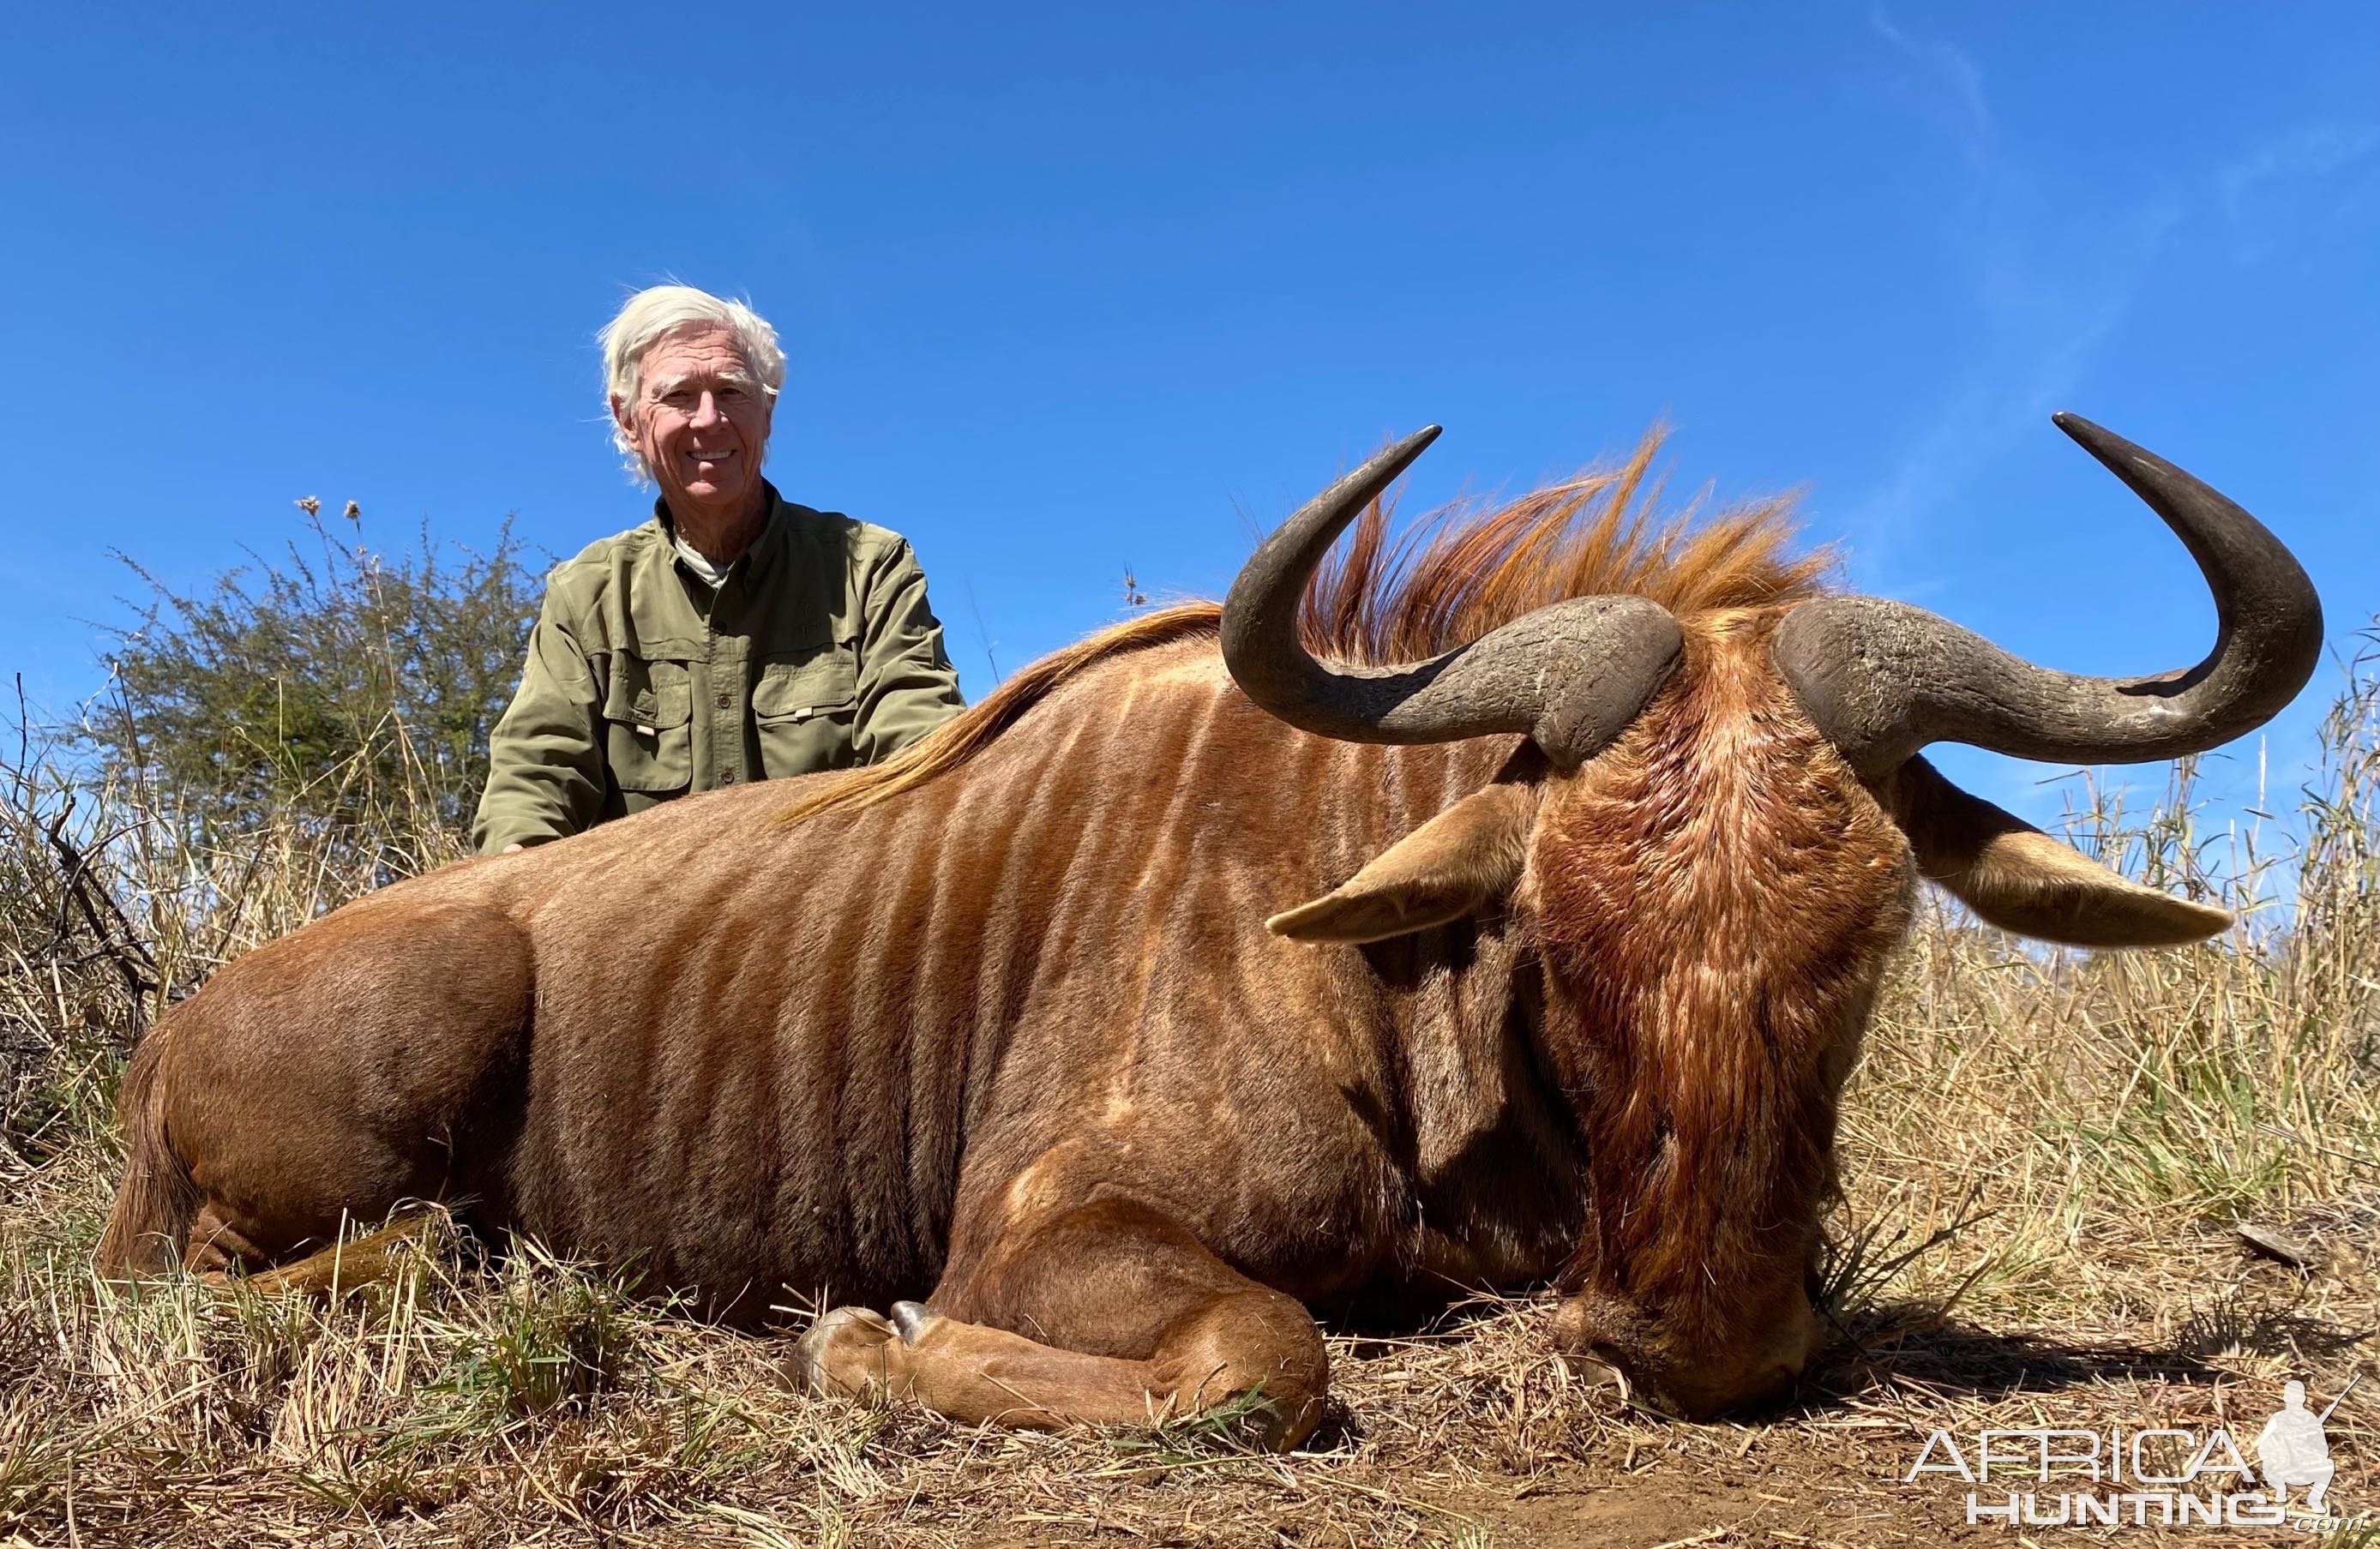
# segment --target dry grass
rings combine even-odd
[[[1309,1451],[1283,1459],[1245,1454],[1225,1423],[1062,1438],[967,1431],[904,1405],[868,1410],[793,1395],[774,1377],[783,1345],[704,1328],[609,1277],[523,1249],[492,1257],[443,1228],[430,1232],[394,1283],[328,1301],[164,1284],[128,1297],[92,1284],[86,1266],[117,1166],[107,1106],[128,1034],[214,965],[372,880],[325,867],[307,834],[283,827],[210,849],[140,790],[90,792],[71,817],[38,748],[22,748],[0,816],[14,830],[0,861],[0,1047],[7,1060],[0,1116],[0,1541],[42,1543],[1463,1544],[2019,1542],[2018,1530],[1964,1524],[1962,1486],[1902,1477],[1935,1427],[2228,1425],[2246,1446],[2292,1374],[2325,1402],[2374,1360],[2380,1271],[2380,662],[2362,660],[2338,703],[2324,775],[2263,843],[2195,834],[2188,774],[2143,818],[2093,795],[2076,830],[2135,875],[2245,908],[2240,930],[2191,950],[2101,959],[2032,950],[1946,916],[1927,920],[1900,963],[1849,1100],[1828,1307],[1840,1339],[1794,1410],[1751,1423],[1692,1426],[1648,1418],[1576,1385],[1545,1351],[1546,1301],[1480,1302],[1411,1337],[1339,1339],[1333,1413]],[[2340,1505],[2380,1508],[2380,1381],[2366,1382],[2330,1421]],[[2261,1529],[2192,1531],[2199,1543],[2274,1539]],[[2251,1249],[2242,1226],[2303,1264]],[[2154,1527],[2095,1534],[2153,1542]]]

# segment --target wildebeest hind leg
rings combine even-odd
[[[890,1320],[850,1307],[830,1313],[805,1337],[797,1364],[813,1386],[852,1394],[905,1393],[954,1420],[1035,1429],[1145,1423],[1245,1406],[1246,1422],[1270,1445],[1286,1449],[1306,1437],[1318,1419],[1327,1382],[1327,1355],[1319,1331],[1300,1302],[1231,1270],[1181,1226],[1147,1205],[1108,1199],[1004,1232],[995,1249],[973,1266],[953,1266],[927,1305],[900,1303]]]
[[[158,1118],[196,1205],[181,1256],[191,1269],[260,1271],[335,1244],[343,1228],[377,1223],[403,1201],[482,1193],[506,1116],[519,1105],[517,1069],[530,1007],[534,968],[526,937],[496,910],[446,903],[396,908],[338,914],[233,964],[162,1028]]]

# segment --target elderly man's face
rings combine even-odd
[[[613,412],[658,482],[674,513],[710,517],[735,514],[758,496],[762,455],[771,429],[773,403],[746,361],[733,333],[724,327],[704,326],[679,330],[654,343],[644,354],[636,402],[613,401]]]

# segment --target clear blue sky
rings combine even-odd
[[[114,548],[189,582],[292,533],[298,495],[360,501],[371,533],[485,541],[507,512],[532,542],[565,554],[644,514],[604,440],[593,333],[628,287],[671,276],[754,298],[793,356],[771,469],[789,495],[896,527],[916,542],[971,696],[1014,667],[1117,614],[1127,565],[1151,593],[1220,593],[1253,535],[1387,434],[1444,421],[1414,496],[1529,484],[1619,448],[1667,414],[1676,481],[1731,493],[1804,487],[1809,534],[1844,542],[1857,584],[1931,606],[2042,661],[2081,671],[2156,672],[2197,660],[2212,613],[2180,545],[2046,420],[2071,406],[2201,472],[2268,518],[2309,563],[2340,638],[2380,608],[2380,12],[2366,5],[968,6],[13,6],[0,24],[0,283],[13,300],[0,660],[55,710],[99,683],[97,623],[123,618]],[[2043,769],[1979,756],[1952,762],[1981,791],[2039,813]],[[2311,699],[2275,732],[2277,768],[2301,756]]]

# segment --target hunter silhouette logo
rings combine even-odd
[[[2304,1383],[2293,1380],[2284,1386],[2284,1408],[2269,1418],[2255,1445],[2265,1482],[2284,1499],[2290,1486],[2309,1487],[2303,1505],[2306,1510],[2318,1514],[2325,1512],[2325,1497],[2334,1472],[2325,1426],[2331,1414],[2361,1381],[2360,1372],[2318,1416],[2306,1410]]]

